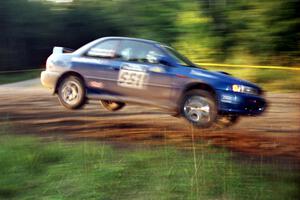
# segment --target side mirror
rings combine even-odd
[[[168,66],[172,66],[172,61],[166,56],[162,56],[158,58],[158,63],[164,65]]]

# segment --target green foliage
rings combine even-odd
[[[227,0],[223,1],[204,1],[200,0],[201,10],[207,10],[206,15],[213,19],[210,25],[213,36],[220,38],[214,51],[220,54],[217,58],[221,61],[232,63],[232,59],[238,57],[254,57],[240,62],[238,64],[262,64],[285,65],[298,65],[299,49],[299,34],[297,30],[300,24],[300,19],[297,14],[297,6],[300,1],[290,0],[285,1],[279,0],[268,1],[270,0],[234,1]]]
[[[279,70],[275,70],[259,69],[261,70],[256,70],[255,77],[254,75],[253,81],[254,81],[261,84],[271,90],[291,90],[300,91],[300,77],[299,79],[300,72],[286,71]]]
[[[5,84],[12,83],[20,81],[29,80],[29,79],[38,78],[41,72],[42,71],[29,71],[31,72],[14,73],[12,73],[0,74],[0,84]]]
[[[207,67],[208,70],[217,71],[223,71],[229,73],[233,76],[238,78],[247,80],[257,84],[261,86],[264,90],[269,92],[280,91],[286,91],[284,92],[291,91],[298,92],[300,89],[300,81],[299,77],[300,75],[300,71],[276,70],[278,69],[265,69],[237,68],[215,67]]]
[[[75,0],[71,3],[57,3],[45,0],[10,0],[8,1],[0,1],[0,23],[1,27],[0,48],[0,70],[34,67],[43,65],[53,46],[64,46],[72,48],[77,48],[90,41],[103,36],[130,36],[156,40],[171,44],[196,62],[223,62],[239,64],[245,64],[298,65],[299,59],[299,26],[300,22],[297,8],[300,0],[264,0],[240,1],[224,0],[220,1],[214,0],[154,0],[150,1],[138,0]]]
[[[284,171],[265,165],[246,162],[239,164],[231,158],[230,153],[210,148],[196,150],[196,155],[191,151],[181,152],[170,147],[134,149],[113,149],[109,146],[94,142],[42,142],[32,137],[8,136],[5,132],[0,135],[0,199],[254,199],[296,199],[298,187],[296,181],[299,174],[288,170]]]

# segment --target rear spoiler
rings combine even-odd
[[[70,53],[74,52],[76,50],[72,49],[63,47],[54,47],[53,50],[53,54],[57,54]]]

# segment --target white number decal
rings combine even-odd
[[[143,89],[147,74],[145,72],[128,70],[126,69],[121,69],[119,75],[118,80],[118,84],[119,86],[132,88]]]

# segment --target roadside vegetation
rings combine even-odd
[[[30,136],[10,135],[4,130],[0,134],[0,199],[113,199],[234,199],[268,199],[272,200],[297,199],[299,187],[299,174],[290,170],[280,170],[271,165],[267,164],[245,161],[240,163],[232,158],[232,154],[224,150],[211,147],[195,150],[178,151],[171,147],[152,147],[116,149],[102,143],[81,141],[77,142],[58,141],[52,142],[39,139]]]
[[[155,40],[169,44],[196,63],[222,63],[252,65],[267,65],[298,66],[300,61],[299,36],[299,17],[297,8],[299,2],[294,0],[272,0],[233,1],[225,0],[221,1],[209,0],[154,0],[150,1],[138,0],[124,0],[120,1],[102,0],[75,0],[68,3],[58,3],[63,1],[37,0],[12,0],[8,1],[0,1],[0,24],[2,25],[0,41],[0,71],[31,68],[43,66],[47,57],[51,54],[53,46],[63,46],[75,49],[97,38],[105,36],[122,36],[137,37]],[[220,67],[215,69],[230,72],[238,77],[244,78],[262,85],[269,90],[299,90],[300,86],[299,71],[229,68],[224,69]],[[36,77],[34,73],[0,75],[0,84],[18,81]]]
[[[105,36],[123,36],[138,37],[155,40],[172,45],[182,53],[197,62],[204,62],[257,65],[271,65],[298,66],[300,53],[299,38],[299,15],[298,9],[299,0],[257,0],[245,1],[215,0],[153,0],[149,1],[139,0],[124,0],[120,1],[102,0],[72,0],[67,3],[58,3],[67,1],[41,0],[10,0],[8,1],[0,1],[1,24],[0,51],[0,70],[6,70],[37,67],[44,64],[47,56],[51,53],[53,46],[63,46],[75,49],[97,38]]]
[[[38,78],[41,72],[42,71],[32,71],[28,72],[14,73],[9,73],[1,74],[0,72],[0,85],[3,84],[13,83],[16,82],[23,81],[35,78]]]
[[[300,71],[275,69],[261,69],[242,68],[221,67],[208,67],[202,66],[205,68],[209,70],[216,71],[223,71],[229,73],[235,77],[247,80],[257,84],[262,87],[265,91],[270,92],[280,92],[284,91],[285,92],[289,91],[298,92],[300,91]]]

